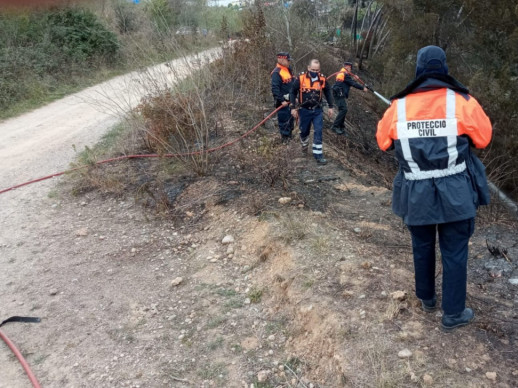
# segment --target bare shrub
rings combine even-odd
[[[146,129],[144,133],[144,143],[150,151],[162,154],[166,153],[187,154],[194,151],[203,151],[207,144],[209,129],[203,106],[200,106],[200,100],[194,91],[189,91],[182,94],[178,93],[174,94],[168,93],[153,97],[148,97],[139,105],[138,110],[145,120]],[[208,153],[202,153],[178,157],[185,161],[189,161],[195,171],[200,174],[207,173]]]

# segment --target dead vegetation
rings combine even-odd
[[[298,142],[281,145],[273,124],[229,147],[207,156],[203,163],[182,158],[124,162],[111,169],[123,184],[122,188],[98,181],[109,177],[108,170],[98,166],[86,171],[86,186],[129,200],[144,208],[149,222],[163,222],[177,232],[168,248],[171,259],[158,273],[163,275],[169,269],[188,280],[169,295],[160,284],[146,295],[167,307],[155,314],[160,323],[160,349],[173,355],[159,380],[145,375],[124,381],[151,381],[150,387],[164,384],[232,387],[252,384],[256,387],[336,387],[485,386],[489,381],[485,374],[498,368],[498,380],[502,386],[511,386],[516,372],[516,319],[512,312],[517,295],[506,281],[517,270],[514,263],[499,278],[489,275],[486,267],[491,260],[485,250],[485,236],[508,236],[515,223],[496,223],[496,208],[487,209],[471,248],[475,259],[470,273],[469,302],[475,309],[478,321],[452,338],[437,330],[439,316],[423,312],[413,293],[411,250],[407,229],[390,212],[390,192],[393,158],[375,152],[371,140],[375,117],[361,113],[369,103],[361,99],[353,110],[354,131],[348,140],[325,132],[324,144],[333,161],[324,171],[314,164],[310,156],[301,155]],[[216,147],[237,137],[267,114],[267,108],[247,106],[236,109],[248,85],[238,76],[248,49],[236,47],[237,61],[225,56],[212,70],[235,71],[240,87],[200,93],[191,89],[177,98],[173,93],[147,99],[139,108],[144,125],[135,127],[142,136],[127,135],[146,151],[164,153]],[[150,330],[143,323],[128,330],[121,338],[135,338],[137,345]],[[221,246],[221,238],[231,233],[237,241],[231,247]],[[518,257],[516,243],[508,242],[510,257]],[[158,359],[149,355],[148,368],[156,370]],[[225,95],[202,103],[194,102],[198,98]],[[405,348],[412,354],[405,359],[397,355]],[[406,298],[394,299],[391,294],[401,290]],[[186,101],[192,102],[198,109],[185,108]],[[291,199],[283,205],[278,200],[282,196]],[[138,252],[142,266],[146,255]],[[157,248],[151,244],[147,253]],[[152,216],[149,208],[161,217]]]

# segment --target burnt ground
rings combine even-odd
[[[391,183],[395,161],[376,150],[371,139],[376,121],[371,100],[361,101],[351,108],[350,139],[325,132],[324,147],[330,164],[318,167],[310,155],[303,155],[296,140],[287,146],[279,144],[273,122],[235,146],[211,156],[212,169],[206,176],[197,176],[176,161],[139,160],[96,168],[79,177],[71,177],[47,195],[39,212],[19,236],[19,243],[0,247],[12,265],[29,260],[32,270],[4,287],[4,315],[39,315],[43,321],[37,325],[11,324],[4,329],[23,351],[44,387],[264,387],[514,387],[518,378],[517,331],[518,286],[509,280],[518,278],[516,225],[497,205],[481,211],[470,247],[468,303],[476,312],[475,323],[448,334],[439,330],[440,313],[423,313],[414,293],[410,236],[401,221],[391,213]],[[11,382],[26,381],[13,358],[7,356],[6,373],[0,387],[23,386]],[[235,122],[228,126],[224,135],[230,139],[243,132]],[[230,234],[234,242],[223,244],[222,240]],[[437,280],[440,291],[441,269],[439,264]],[[289,203],[280,204],[281,197],[290,198]],[[410,350],[404,358],[398,354],[404,349]]]

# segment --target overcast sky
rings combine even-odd
[[[209,0],[208,3],[208,4],[212,6],[213,5],[226,6],[230,3],[236,0]]]

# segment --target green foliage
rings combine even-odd
[[[155,29],[158,33],[162,34],[170,32],[170,28],[175,24],[175,18],[179,12],[179,8],[176,8],[176,12],[173,12],[173,9],[170,5],[168,0],[150,0],[146,5],[146,9],[153,25]]]
[[[255,288],[251,289],[248,295],[251,302],[252,303],[259,303],[261,300],[263,293],[264,292],[260,289]]]
[[[518,11],[515,0],[502,0],[495,2],[484,0],[384,0],[385,15],[390,27],[390,40],[379,57],[371,64],[371,68],[384,83],[382,90],[389,95],[403,88],[414,76],[416,55],[419,48],[432,44],[442,47],[446,51],[450,74],[468,86],[472,95],[479,100],[494,124],[494,136],[491,148],[487,156],[488,160],[503,154],[518,155],[518,139],[515,134],[518,123],[518,88],[516,80],[518,79]],[[496,182],[511,191],[518,189],[518,162],[515,158],[493,163],[489,169],[491,174],[498,173],[506,178]]]
[[[220,39],[228,39],[229,35],[230,35],[229,30],[228,21],[226,16],[224,14],[221,21],[221,23],[219,35]]]
[[[62,53],[66,60],[78,63],[91,60],[95,58],[104,58],[110,60],[114,59],[119,48],[119,44],[114,33],[106,29],[100,22],[94,14],[89,11],[81,9],[58,9],[48,14],[46,24],[50,26],[48,34],[51,45],[62,48]]]
[[[54,92],[61,79],[75,73],[88,73],[92,66],[102,63],[111,63],[116,60],[119,46],[116,36],[101,24],[94,14],[86,10],[72,8],[70,9],[53,9],[30,13],[4,13],[0,15],[0,30],[4,33],[0,34],[0,110],[7,110],[21,101],[43,99],[49,94]]]

